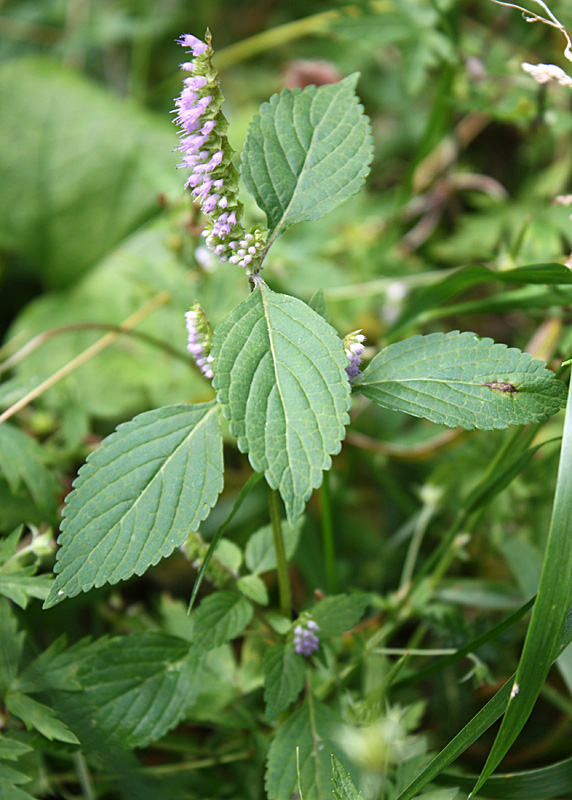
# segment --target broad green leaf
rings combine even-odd
[[[216,328],[213,344],[215,389],[240,450],[247,453],[255,471],[264,473],[270,487],[279,490],[286,507],[288,519],[291,525],[299,518],[311,493],[322,482],[322,471],[331,467],[331,454],[339,452],[348,421],[349,385],[346,372],[347,360],[342,343],[332,327],[300,300],[272,291],[260,280],[255,290]]]
[[[166,120],[156,120],[151,115],[120,99],[51,59],[12,59],[0,68],[0,106],[3,111],[3,124],[0,130],[0,171],[3,189],[0,199],[0,247],[18,254],[53,286],[67,286],[127,235],[152,216],[162,212],[159,192],[179,192],[180,180],[174,169],[176,158],[172,153],[175,137]]]
[[[238,590],[246,597],[254,602],[264,606],[268,605],[269,601],[268,591],[264,582],[261,578],[256,575],[247,575],[239,578],[236,584]]]
[[[204,650],[213,649],[233,639],[243,631],[251,620],[253,612],[252,606],[243,596],[227,591],[218,591],[204,599],[197,610],[192,614],[193,628],[192,640],[195,647]]]
[[[265,785],[268,796],[276,800],[291,800],[293,794],[298,792],[298,784],[296,751],[299,747],[299,758],[301,782],[304,800],[316,800],[331,796],[332,789],[331,774],[331,756],[335,755],[347,769],[347,762],[338,739],[341,723],[340,719],[326,706],[311,698],[307,698],[303,705],[281,725],[269,749]]]
[[[373,154],[369,123],[355,94],[355,88],[359,76],[356,72],[340,82],[319,87],[310,86],[303,90],[285,90],[261,106],[260,113],[251,123],[243,150],[241,171],[246,187],[266,214],[272,238],[276,238],[294,223],[318,219],[356,193],[364,182]]]
[[[222,440],[218,406],[212,402],[187,406],[169,406],[142,414],[122,425],[104,441],[101,448],[88,457],[87,463],[81,468],[72,493],[68,496],[59,540],[60,548],[55,569],[57,578],[44,607],[49,607],[63,599],[106,583],[116,583],[134,574],[140,575],[183,543],[190,529],[196,528],[208,514],[223,486]]]
[[[359,622],[369,602],[368,596],[360,594],[338,595],[323,599],[309,611],[312,617],[320,627],[319,634],[320,638],[329,638],[340,635],[349,630]]]
[[[4,475],[12,493],[17,492],[23,482],[37,508],[50,519],[54,516],[57,506],[56,495],[59,489],[59,484],[43,464],[44,457],[41,449],[35,440],[18,429],[8,423],[2,423],[0,427],[0,471]]]
[[[28,729],[34,729],[50,740],[55,740],[78,745],[78,740],[69,728],[60,720],[52,709],[22,693],[18,692],[8,691],[5,698],[5,704],[10,713],[22,720]]]
[[[500,763],[518,736],[531,713],[546,678],[552,662],[551,657],[560,638],[566,615],[572,601],[572,586],[569,579],[572,569],[572,516],[570,512],[572,505],[572,393],[569,393],[565,418],[557,481],[551,521],[537,596],[505,716],[475,789],[479,789]]]
[[[93,652],[81,661],[77,677],[83,688],[81,692],[74,693],[74,713],[82,715],[107,736],[119,739],[126,747],[141,747],[160,738],[180,721],[192,703],[200,687],[200,674],[203,655],[186,641],[160,633],[147,632],[96,643]]]
[[[362,796],[357,790],[354,785],[349,774],[344,769],[338,759],[332,754],[332,781],[334,785],[333,793],[336,800],[361,800]]]
[[[295,701],[303,687],[305,675],[305,659],[294,651],[292,644],[286,645],[280,644],[267,649],[263,661],[264,683],[264,698],[266,706],[266,716],[269,721],[274,719],[291,704]]]
[[[493,282],[521,284],[546,284],[555,285],[572,283],[572,272],[561,263],[529,265],[509,270],[492,270],[482,265],[471,265],[462,267],[449,273],[438,283],[419,289],[405,307],[399,318],[388,330],[387,335],[392,337],[416,319],[434,318],[433,311],[440,316],[450,312],[443,307],[446,302],[467,289],[484,282]],[[487,297],[485,304],[491,300]]]
[[[276,558],[271,525],[266,525],[251,536],[247,543],[245,551],[245,562],[247,567],[255,576],[276,569]],[[282,521],[282,532],[286,557],[289,561],[296,551],[303,524],[303,519],[299,519],[292,527],[286,521]]]
[[[0,649],[0,696],[5,693],[13,683],[17,675],[23,648],[25,635],[24,631],[18,631],[18,625],[9,603],[4,599],[0,597],[0,641],[2,645]]]
[[[89,639],[82,639],[71,647],[66,647],[66,636],[61,636],[56,640],[21,671],[14,682],[13,688],[21,692],[28,694],[50,690],[76,691],[82,688],[77,676],[77,672],[82,661],[89,651]]]
[[[541,420],[558,411],[566,402],[566,388],[541,361],[533,359],[531,355],[470,333],[454,331],[446,334],[439,333],[412,337],[388,346],[376,355],[364,372],[358,387],[361,392],[376,404],[453,427],[486,429],[505,428],[510,424],[526,424]]]

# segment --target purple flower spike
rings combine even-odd
[[[347,335],[344,339],[345,352],[349,360],[349,365],[346,370],[351,385],[361,376],[360,368],[361,357],[365,348],[363,343],[366,337],[359,330]]]
[[[195,302],[191,309],[185,314],[186,324],[188,335],[188,341],[187,348],[193,357],[202,374],[209,380],[213,378],[212,364],[214,359],[210,354],[211,341],[212,335],[211,329],[205,314],[199,303]]]
[[[317,634],[319,627],[315,621],[310,620],[306,623],[306,627],[300,624],[295,627],[293,640],[295,652],[306,657],[311,655],[319,648],[319,638]]]

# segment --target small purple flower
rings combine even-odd
[[[203,54],[207,48],[207,44],[191,34],[184,34],[176,41],[182,46],[188,48],[192,51],[193,56],[197,57]]]
[[[361,361],[361,357],[365,348],[363,343],[366,337],[358,330],[347,335],[343,341],[345,352],[349,360],[349,365],[346,370],[351,385],[362,375],[359,368]]]
[[[318,649],[320,641],[318,636],[319,626],[315,621],[311,620],[305,623],[305,628],[301,623],[294,628],[294,635],[293,640],[295,653],[308,657]]]

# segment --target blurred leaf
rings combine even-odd
[[[178,193],[180,182],[176,176],[173,148],[176,138],[166,122],[157,122],[149,115],[50,60],[24,59],[5,63],[0,69],[0,106],[3,110],[4,123],[0,131],[0,172],[3,189],[0,201],[0,246],[24,257],[50,286],[68,286],[126,236],[160,210],[159,192]]]
[[[2,645],[0,649],[0,694],[5,694],[13,683],[17,675],[26,633],[18,630],[17,622],[9,603],[4,599],[0,597],[0,641]]]
[[[306,663],[304,658],[295,652],[292,643],[275,645],[266,651],[263,662],[264,682],[264,698],[266,706],[266,717],[270,722],[295,701],[303,687],[306,670]]]
[[[319,638],[324,639],[341,635],[352,628],[359,622],[369,603],[369,595],[359,594],[339,595],[326,598],[317,603],[310,611],[312,619],[319,625]]]
[[[0,593],[25,610],[30,598],[45,600],[49,593],[53,581],[52,576],[44,574],[36,575],[37,568],[33,565],[24,566],[17,562],[0,567]]]
[[[236,585],[239,591],[247,598],[261,605],[268,605],[269,601],[268,591],[263,580],[256,575],[246,575],[238,579]]]
[[[68,691],[77,691],[82,687],[76,675],[80,664],[86,654],[89,643],[88,639],[81,640],[71,647],[66,648],[66,636],[60,636],[41,653],[19,674],[14,682],[14,688],[21,692],[29,694],[46,691],[52,689]]]
[[[245,549],[245,564],[254,576],[276,569],[276,558],[273,541],[272,526],[268,524],[250,536]],[[305,518],[301,518],[292,526],[286,521],[282,520],[282,530],[286,559],[290,561],[296,550]]]
[[[16,493],[21,483],[25,485],[38,509],[50,519],[54,516],[57,506],[56,495],[59,489],[58,483],[46,467],[42,463],[45,458],[41,448],[32,438],[10,424],[6,422],[0,425],[0,471],[4,474],[12,493]]]
[[[322,471],[331,467],[330,455],[339,452],[348,418],[349,384],[345,370],[347,360],[342,343],[331,326],[305,304],[293,297],[273,292],[261,281],[254,292],[217,327],[213,340],[214,386],[233,435],[238,439],[239,450],[247,452],[254,471],[263,472],[271,488],[279,490],[286,507],[288,520],[292,525],[303,512],[305,503],[322,481]]]
[[[354,74],[337,83],[317,87],[310,86],[303,90],[285,90],[261,106],[260,113],[251,123],[243,151],[241,171],[246,187],[266,214],[272,238],[276,238],[294,223],[319,218],[357,192],[365,180],[373,154],[370,127],[354,92],[359,75]]]
[[[55,569],[57,576],[45,607],[49,607],[82,591],[126,579],[135,573],[140,575],[183,543],[190,529],[194,529],[209,513],[223,487],[222,440],[219,409],[215,402],[185,406],[169,406],[142,414],[121,426],[103,442],[102,447],[90,455],[79,473],[74,490],[67,498]]]
[[[445,334],[439,333],[412,337],[388,346],[375,356],[364,372],[358,388],[368,398],[379,405],[453,427],[476,428],[488,430],[537,421],[557,412],[565,404],[566,388],[543,363],[517,349],[494,343],[490,338],[480,339],[472,333],[455,331]]]
[[[492,800],[536,800],[541,797],[564,798],[572,795],[572,757],[557,763],[536,769],[497,775],[490,777],[487,781],[486,797]],[[445,774],[440,777],[440,781],[453,783],[458,786],[464,791],[469,792],[477,779],[477,775],[451,775]]]

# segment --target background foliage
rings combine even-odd
[[[462,329],[525,350],[555,369],[570,355],[570,209],[554,199],[570,192],[572,116],[569,88],[539,85],[521,71],[521,61],[562,63],[560,34],[483,0],[382,0],[355,3],[114,0],[6,0],[0,6],[0,245],[1,411],[8,409],[46,381],[45,389],[0,426],[0,797],[52,797],[287,798],[298,788],[293,742],[307,749],[319,734],[325,748],[299,768],[304,798],[330,796],[333,752],[337,797],[356,798],[348,771],[364,797],[397,798],[438,752],[444,752],[424,800],[466,797],[492,746],[491,722],[502,714],[511,688],[495,693],[517,668],[528,619],[524,611],[498,630],[494,627],[524,605],[536,592],[550,523],[563,414],[526,428],[474,432],[445,428],[357,398],[351,411],[352,425],[323,490],[311,496],[304,518],[285,531],[295,609],[301,614],[325,593],[312,612],[327,643],[308,674],[302,659],[272,637],[249,601],[275,609],[277,593],[266,493],[258,482],[231,519],[207,574],[196,613],[185,614],[198,564],[252,471],[225,430],[225,490],[213,511],[187,541],[158,543],[168,557],[141,577],[76,596],[46,611],[61,504],[85,459],[118,424],[160,423],[171,436],[181,413],[198,417],[192,436],[200,437],[214,393],[185,353],[184,313],[197,296],[215,327],[248,293],[241,271],[215,262],[201,245],[201,220],[183,193],[169,113],[180,87],[178,35],[212,31],[233,146],[240,151],[257,107],[279,89],[361,74],[356,88],[373,126],[374,163],[365,190],[319,221],[294,225],[274,245],[263,275],[272,289],[307,301],[323,288],[323,310],[341,335],[361,327],[372,349],[410,336]],[[500,768],[480,797],[569,797],[572,655],[561,647],[546,653],[546,668],[559,655],[529,722]],[[207,510],[193,508],[191,484],[183,507],[168,507],[197,529]],[[148,567],[129,552],[119,581]],[[572,28],[569,5],[555,1],[552,9]],[[220,468],[211,474],[213,503],[220,489]],[[375,360],[367,371],[378,381],[382,366]],[[153,417],[160,406],[170,407],[164,420]],[[485,707],[460,739],[453,738]],[[92,459],[107,458],[112,442]],[[455,772],[442,771],[456,757]]]

